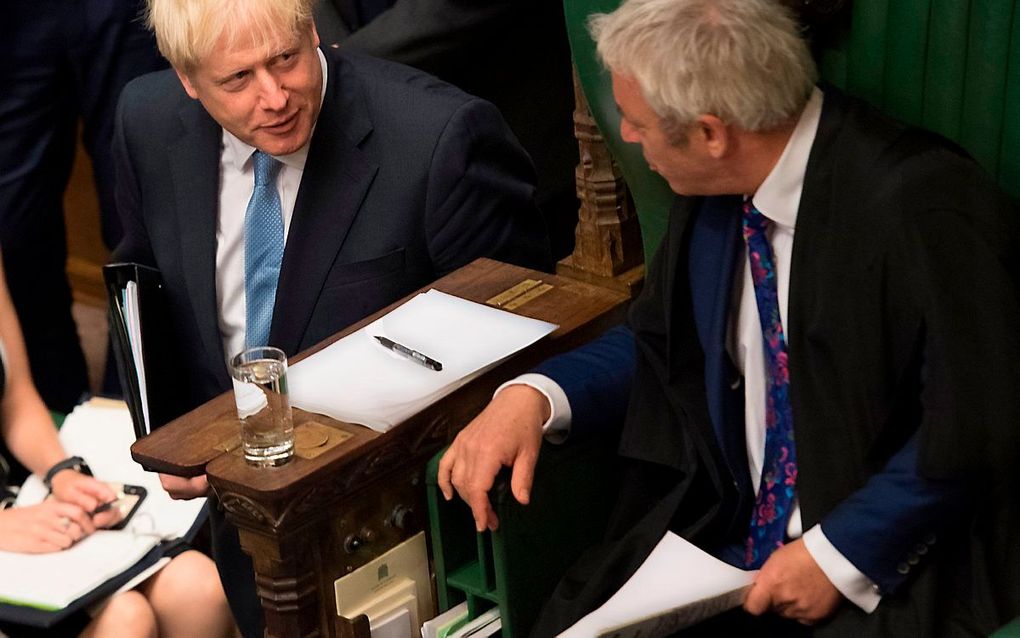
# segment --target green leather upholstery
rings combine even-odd
[[[610,76],[597,60],[594,44],[587,30],[587,17],[593,13],[610,12],[620,5],[620,0],[563,0],[569,40],[575,65],[581,85],[593,116],[611,153],[621,170],[634,200],[641,229],[646,263],[650,262],[666,228],[668,212],[672,203],[673,194],[664,180],[649,169],[638,145],[625,143],[620,137],[619,126],[620,119],[612,93]]]
[[[846,24],[826,31],[816,45],[822,78],[872,103],[899,119],[931,129],[961,144],[992,174],[1007,193],[1020,202],[1020,0],[854,0]],[[581,85],[596,121],[631,190],[639,217],[647,263],[657,248],[665,228],[672,195],[665,181],[649,170],[637,145],[623,143],[619,135],[619,115],[613,101],[609,76],[595,59],[594,46],[585,26],[590,13],[612,11],[621,0],[564,0],[568,34]]]
[[[990,635],[989,638],[1020,638],[1020,618],[1018,618],[999,629]]]
[[[848,27],[820,42],[819,59],[823,78],[857,96],[862,97],[897,118],[936,131],[964,146],[997,180],[1014,199],[1020,200],[1020,0],[854,0]]]

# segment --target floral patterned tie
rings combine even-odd
[[[745,563],[748,568],[758,569],[775,549],[783,545],[796,487],[797,471],[792,414],[789,393],[788,355],[779,309],[775,267],[766,231],[769,220],[746,199],[743,208],[743,235],[747,244],[756,301],[762,331],[766,368],[766,423],[765,448],[761,481],[754,508],[745,550]]]

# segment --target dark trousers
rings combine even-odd
[[[120,238],[120,227],[114,204],[112,152],[110,147],[116,103],[123,86],[133,77],[165,66],[152,37],[139,22],[139,0],[8,0],[2,5],[0,23],[0,238],[7,281],[23,329],[34,380],[49,408],[69,412],[87,388],[85,363],[70,310],[71,294],[65,271],[67,254],[62,201],[73,161],[78,124],[81,120],[84,146],[92,158],[102,214],[104,242],[112,248]]]
[[[253,565],[250,557],[242,550],[236,528],[225,517],[215,496],[210,495],[209,502],[212,554],[233,615],[243,638],[261,638],[264,634],[264,619],[260,600],[257,593]]]

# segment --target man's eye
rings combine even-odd
[[[280,54],[276,56],[275,63],[279,65],[287,65],[293,62],[296,57],[296,53],[292,51],[288,51]]]
[[[239,71],[223,79],[220,84],[225,90],[235,90],[243,87],[250,73],[246,71]]]

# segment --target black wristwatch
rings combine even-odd
[[[88,476],[92,476],[92,472],[87,463],[80,456],[72,456],[57,463],[48,470],[43,480],[45,487],[52,492],[52,480],[61,470],[70,469]]]

